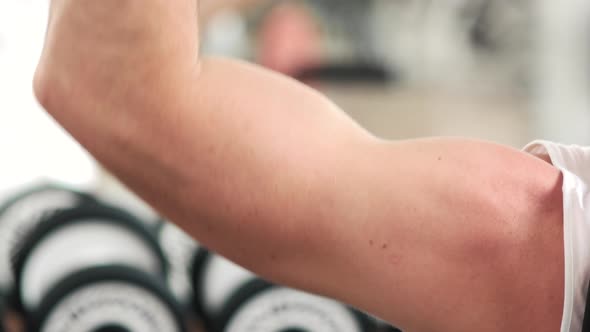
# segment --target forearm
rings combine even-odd
[[[251,65],[229,60],[204,60],[197,64],[195,19],[190,12],[192,1],[184,1],[185,9],[167,1],[126,0],[126,8],[118,10],[108,27],[96,24],[104,19],[106,10],[76,22],[77,13],[92,9],[89,0],[74,0],[61,8],[54,3],[54,16],[64,9],[64,18],[54,17],[38,76],[38,95],[48,111],[102,163],[150,203],[187,229],[202,242],[246,264],[256,262],[258,267],[264,265],[269,253],[284,253],[289,244],[301,243],[299,238],[310,225],[297,222],[305,219],[312,223],[332,222],[326,217],[335,206],[317,205],[316,196],[331,196],[333,170],[351,164],[348,155],[369,136],[325,98],[292,80]],[[259,243],[264,245],[237,247],[235,243]],[[290,249],[291,255],[303,255]],[[92,38],[96,40],[81,45]]]

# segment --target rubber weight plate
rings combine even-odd
[[[192,303],[194,296],[191,281],[191,266],[193,262],[199,246],[195,240],[175,225],[169,222],[161,222],[158,232],[158,242],[164,253],[168,264],[168,269],[167,284],[172,293],[179,303],[185,308],[189,308]]]
[[[215,325],[220,327],[218,331],[227,332],[373,332],[377,331],[376,322],[367,316],[336,301],[285,287],[274,286],[261,280],[253,280],[242,287],[232,297],[224,309]]]
[[[87,268],[114,264],[132,267],[164,280],[166,275],[166,262],[153,234],[131,215],[121,210],[100,205],[93,205],[64,210],[50,216],[44,220],[23,240],[22,245],[14,256],[14,268],[16,279],[16,298],[19,309],[29,312],[35,309],[52,287],[68,275]]]
[[[42,184],[44,185],[35,186],[22,191],[6,200],[0,208],[0,292],[7,294],[12,292],[14,284],[14,277],[12,273],[10,262],[11,251],[21,241],[23,236],[31,230],[47,214],[52,213],[56,210],[69,208],[86,204],[94,201],[90,195],[69,189],[65,187],[55,184]]]
[[[79,271],[69,276],[60,282],[45,296],[29,322],[29,331],[34,332],[186,332],[187,330],[176,302],[165,286],[157,279],[143,271],[124,266],[102,266]]]
[[[202,248],[196,256],[193,266],[193,281],[195,292],[195,301],[197,314],[201,316],[204,324],[208,329],[213,330],[215,325],[213,322],[221,313],[232,297],[242,286],[253,280],[257,279],[256,275],[224,258]]]
[[[194,281],[197,299],[197,309],[209,330],[216,332],[243,332],[247,331],[258,332],[370,332],[376,331],[376,322],[365,315],[335,301],[287,288],[273,285],[259,278],[251,272],[218,255],[208,252],[201,252],[195,260]]]
[[[402,331],[398,329],[387,322],[383,320],[373,316],[371,316],[376,322],[379,331],[384,332],[400,332]]]
[[[209,251],[205,248],[201,246],[195,252],[193,261],[190,268],[191,284],[192,285],[193,301],[192,301],[195,312],[197,316],[205,327],[207,332],[211,331],[210,327],[209,322],[203,308],[202,304],[203,300],[202,291],[203,268],[208,259],[209,255]]]

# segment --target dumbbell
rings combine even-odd
[[[154,209],[112,174],[102,167],[99,171],[97,185],[93,188],[92,193],[98,201],[102,202],[105,204],[121,208],[136,216],[150,227],[157,227],[157,226],[161,220]]]
[[[383,320],[376,317],[372,317],[374,318],[376,322],[378,327],[378,331],[383,332],[402,332],[399,329],[391,325],[387,322]]]
[[[204,317],[205,325],[213,332],[243,332],[248,331],[269,332],[376,332],[376,322],[367,316],[336,301],[296,290],[272,284],[257,277],[250,272],[217,255],[209,254],[200,254],[195,264],[194,277],[196,300],[200,312]]]
[[[174,299],[163,283],[152,275],[132,267],[115,265],[94,267],[77,271],[60,281],[46,294],[29,321],[29,331],[34,332],[187,332],[181,312]]]
[[[94,199],[88,194],[76,191],[57,184],[48,183],[30,187],[15,194],[5,201],[0,208],[0,292],[7,294],[11,294],[14,286],[14,277],[12,274],[10,266],[10,253],[23,236],[39,222],[45,214],[51,213],[56,210],[70,208],[85,205],[94,202]]]
[[[12,262],[15,279],[16,308],[28,315],[37,311],[39,307],[49,293],[58,283],[79,271],[98,266],[121,265],[136,269],[154,277],[164,283],[166,272],[165,258],[153,234],[136,218],[120,209],[97,204],[86,205],[59,211],[47,216],[32,230],[24,236],[14,253]]]
[[[189,235],[172,223],[165,221],[161,221],[157,228],[158,241],[166,258],[168,266],[167,285],[176,299],[183,309],[189,311],[193,304],[194,295],[191,280],[191,267],[199,247],[198,243]]]

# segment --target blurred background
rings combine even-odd
[[[590,142],[589,80],[588,3],[580,0],[549,1],[511,0],[366,0],[362,1],[334,0],[303,1],[230,0],[202,2],[204,53],[244,58],[294,77],[324,93],[367,128],[380,136],[395,139],[442,135],[478,137],[518,147],[537,137],[569,143],[585,144]],[[38,177],[56,178],[76,185],[93,186],[99,177],[100,171],[87,155],[40,110],[31,92],[31,77],[42,46],[47,17],[48,0],[1,0],[0,6],[0,146],[3,156],[0,177],[0,193]]]
[[[325,94],[361,124],[379,136],[394,139],[447,135],[480,138],[520,148],[533,139],[541,138],[582,145],[590,143],[590,2],[579,0],[552,1],[548,0],[298,0],[263,1],[259,0],[211,0],[202,2],[202,53],[236,57],[251,61],[293,77]],[[88,191],[123,205],[138,215],[151,216],[153,212],[125,190],[41,110],[32,95],[31,80],[42,46],[47,20],[48,0],[0,0],[0,170],[0,199],[7,197],[24,186],[46,179]]]

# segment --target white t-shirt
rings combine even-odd
[[[563,175],[564,242],[565,275],[564,302],[561,332],[581,332],[584,317],[590,274],[590,208],[585,210],[585,206],[590,206],[590,147],[583,147],[575,145],[566,145],[545,141],[535,141],[525,147],[523,151],[536,155],[548,155],[553,165],[561,171]]]

